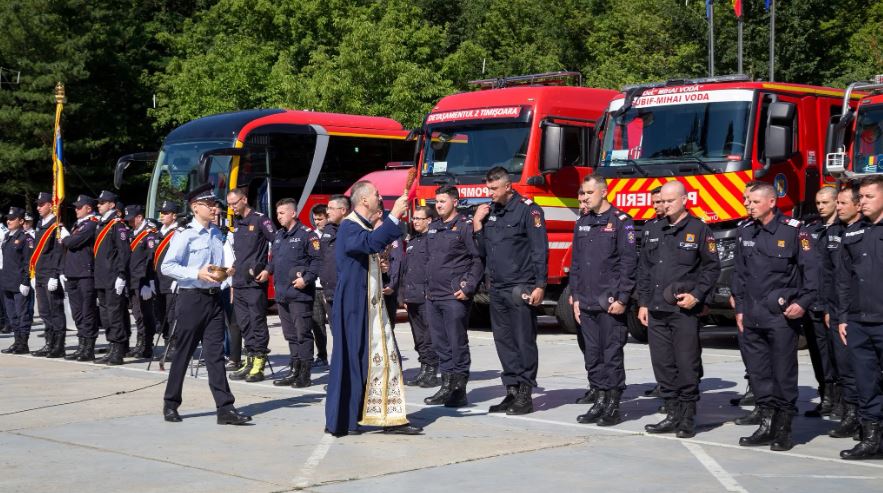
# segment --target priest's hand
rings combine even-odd
[[[408,199],[407,195],[403,194],[397,198],[391,210],[390,215],[394,217],[399,218],[407,211],[408,207]]]

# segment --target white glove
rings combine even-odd
[[[31,289],[29,285],[23,285],[25,284],[21,285],[20,284],[19,290],[20,294],[25,297],[27,297]]]
[[[151,299],[154,295],[154,291],[151,286],[145,286],[140,289],[140,295],[142,299],[143,300],[147,300]]]
[[[55,292],[58,288],[59,284],[59,280],[55,278],[50,278],[47,283],[47,290],[51,292]]]
[[[121,278],[117,278],[115,282],[114,287],[116,294],[120,296],[122,295],[126,287],[126,285],[125,281]]]

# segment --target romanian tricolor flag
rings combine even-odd
[[[742,0],[731,0],[732,6],[734,10],[734,12],[737,18],[741,18],[743,15],[742,4]]]
[[[65,194],[63,164],[63,152],[62,137],[60,121],[64,102],[64,86],[60,83],[56,87],[56,112],[52,156],[53,178],[53,211],[57,216],[59,207],[64,198]]]

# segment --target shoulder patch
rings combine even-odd
[[[629,215],[623,212],[624,213],[620,213],[619,216],[618,216],[621,221],[626,221],[631,218]]]
[[[799,234],[801,249],[804,251],[809,251],[811,248],[810,238],[810,234],[806,232],[800,232]]]
[[[530,199],[525,197],[522,197],[522,202],[528,205],[534,204],[532,203],[534,202]]]
[[[782,223],[792,227],[797,228],[801,226],[802,225],[801,221],[798,220],[793,218],[783,217],[782,217],[781,221]]]

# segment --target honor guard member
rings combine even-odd
[[[324,294],[324,287],[321,282],[321,278],[317,278],[315,285],[315,294],[313,302],[313,312],[311,320],[311,329],[313,334],[316,351],[316,358],[312,366],[318,368],[326,368],[328,363],[327,342],[326,321],[328,317],[325,309]],[[323,204],[317,204],[311,212],[311,219],[315,227],[314,231],[320,239],[322,236],[322,232],[328,222],[327,206]]]
[[[175,300],[174,279],[161,272],[160,266],[170,243],[175,234],[184,228],[179,228],[177,217],[179,210],[178,205],[172,201],[164,200],[159,207],[160,226],[157,237],[157,245],[154,251],[152,260],[154,271],[156,272],[158,292],[155,305],[158,327],[167,346],[169,343],[170,331],[174,318]]]
[[[863,218],[848,228],[843,236],[841,257],[842,267],[837,271],[838,313],[838,329],[841,340],[851,351],[859,404],[858,414],[861,424],[860,442],[854,448],[840,452],[841,458],[851,460],[879,457],[881,450],[881,434],[883,430],[883,347],[883,292],[878,288],[883,275],[883,174],[865,176],[860,182],[859,199]]]
[[[73,319],[77,328],[79,344],[76,351],[66,356],[66,360],[91,361],[95,358],[95,342],[98,336],[98,312],[94,279],[94,255],[93,250],[99,219],[94,213],[96,200],[86,195],[80,195],[73,203],[77,220],[69,237],[63,238],[61,242],[65,250],[63,266],[64,286],[67,291]]]
[[[542,302],[546,285],[548,249],[546,230],[542,209],[513,189],[508,172],[504,167],[493,167],[486,175],[485,179],[493,205],[482,204],[476,210],[473,220],[476,243],[485,262],[486,280],[490,288],[490,310],[492,330],[497,351],[503,369],[502,380],[506,388],[506,396],[499,404],[491,406],[490,412],[505,412],[509,414],[525,414],[533,412],[531,391],[536,384],[538,364],[536,307]]]
[[[585,363],[591,388],[598,390],[594,405],[584,414],[577,417],[579,423],[597,423],[602,426],[616,425],[621,421],[619,410],[621,396],[625,388],[625,375],[623,349],[627,340],[626,310],[635,287],[637,258],[634,224],[630,216],[614,207],[607,201],[607,186],[605,178],[588,174],[581,186],[588,213],[579,218],[575,224],[571,270],[572,301],[575,318],[580,325],[585,347]]]
[[[336,238],[339,227],[344,218],[351,212],[352,206],[349,198],[344,195],[332,195],[327,206],[328,221],[323,228],[320,238],[320,244],[322,256],[319,278],[323,287],[323,300],[325,304],[325,310],[328,315],[329,327],[332,322],[331,316],[334,299],[334,294],[337,283],[337,271],[335,255]],[[319,357],[324,349],[327,356],[327,345],[326,348],[319,347]],[[326,359],[325,366],[329,363]],[[322,343],[318,339],[317,344]]]
[[[14,343],[1,352],[15,354],[29,354],[28,340],[31,326],[28,315],[28,300],[31,290],[29,268],[29,260],[34,250],[34,239],[24,232],[23,225],[24,210],[17,207],[11,207],[5,219],[9,230],[0,244],[2,251],[2,266],[0,266],[0,289],[2,289],[2,300],[14,334]]]
[[[268,347],[269,335],[266,318],[267,306],[267,286],[257,281],[255,277],[265,269],[268,261],[269,246],[275,239],[276,230],[270,218],[254,210],[249,206],[247,197],[243,189],[232,189],[227,196],[228,205],[239,218],[234,219],[233,248],[235,256],[233,282],[234,311],[245,342],[246,360],[239,369],[230,375],[231,379],[257,383],[265,378],[263,373],[269,351]]]
[[[813,248],[811,235],[801,222],[784,216],[775,208],[777,197],[776,189],[770,183],[758,183],[750,190],[748,212],[753,222],[739,229],[736,249],[733,287],[736,309],[736,322],[742,334],[742,351],[760,412],[760,426],[751,436],[740,438],[740,446],[769,445],[773,451],[789,450],[793,447],[791,424],[796,408],[798,393],[797,341],[801,318],[818,298],[819,276],[819,261]]]
[[[40,192],[36,198],[37,210],[40,217],[35,230],[35,249],[31,256],[29,267],[35,283],[36,299],[39,312],[46,328],[46,345],[31,355],[39,357],[64,358],[66,326],[64,306],[64,289],[60,281],[62,267],[63,251],[59,239],[69,235],[52,212],[52,195],[46,192]]]
[[[695,436],[694,420],[699,393],[699,373],[701,365],[701,350],[699,340],[700,312],[720,273],[720,265],[715,241],[709,227],[686,210],[687,196],[684,185],[676,180],[663,185],[659,198],[665,209],[666,218],[650,225],[641,248],[637,289],[639,304],[638,318],[648,329],[651,361],[667,414],[661,422],[645,426],[647,433],[664,433],[675,432],[680,439]]]
[[[125,356],[143,358],[153,358],[153,342],[156,331],[156,325],[154,301],[156,296],[156,276],[153,264],[154,254],[159,242],[157,231],[149,225],[144,216],[143,206],[137,205],[131,205],[125,208],[125,218],[132,230],[132,237],[129,247],[131,252],[129,264],[130,283],[129,288],[129,296],[132,314],[137,328],[136,346]]]
[[[436,214],[430,206],[416,206],[411,216],[413,233],[408,240],[402,267],[402,277],[399,298],[406,308],[420,368],[416,376],[405,381],[405,385],[429,388],[438,386],[438,355],[432,345],[431,334],[426,312],[427,308],[426,288],[427,282],[427,264],[429,260],[427,233],[430,223]]]
[[[319,238],[312,229],[302,224],[297,218],[297,202],[289,197],[276,202],[277,220],[282,227],[277,233],[272,248],[273,254],[266,268],[257,277],[258,282],[266,282],[273,275],[275,295],[284,337],[288,343],[291,359],[289,376],[273,381],[274,386],[290,386],[301,388],[310,386],[314,344],[311,324],[313,300],[315,293],[315,283],[320,267],[321,258]]]
[[[839,220],[828,228],[824,240],[825,246],[823,258],[823,264],[825,272],[821,288],[824,292],[826,311],[826,324],[834,334],[833,349],[837,370],[839,391],[842,404],[841,420],[837,427],[828,431],[828,435],[834,438],[850,438],[860,429],[860,425],[857,412],[859,403],[852,358],[850,348],[840,339],[837,324],[837,309],[838,297],[836,275],[841,268],[842,242],[846,230],[861,219],[858,184],[849,182],[843,184],[837,196],[836,214]]]
[[[116,194],[105,190],[98,196],[98,211],[101,217],[97,230],[93,251],[95,260],[94,267],[95,288],[97,293],[100,320],[110,347],[105,356],[95,360],[95,364],[121,365],[128,348],[128,339],[124,317],[128,319],[126,292],[129,277],[130,241],[130,230],[118,216]]]
[[[458,212],[459,194],[457,188],[451,185],[438,187],[435,192],[435,206],[438,217],[430,225],[427,233],[429,261],[427,267],[427,312],[433,347],[438,355],[442,384],[438,392],[424,400],[425,404],[435,405],[442,404],[449,408],[467,406],[466,389],[471,363],[467,330],[472,297],[477,290],[485,267],[475,244],[471,222]]]
[[[822,281],[828,274],[825,268],[819,268],[815,271],[820,275],[818,297],[811,305],[802,321],[802,326],[807,342],[813,368],[818,385],[820,402],[814,409],[804,412],[809,417],[830,416],[840,398],[836,388],[837,374],[833,350],[834,331],[828,329],[824,321],[825,305],[824,292]],[[819,216],[805,225],[810,234],[817,258],[824,259],[827,244],[825,240],[826,232],[837,220],[836,210],[837,190],[831,186],[824,186],[816,193],[815,200]]]
[[[164,419],[168,422],[180,422],[181,418],[177,410],[182,402],[182,389],[189,362],[197,347],[201,342],[210,387],[216,406],[218,424],[241,425],[251,421],[251,417],[238,412],[234,406],[234,397],[230,390],[224,367],[224,324],[220,296],[221,283],[230,273],[230,269],[219,267],[225,264],[223,245],[220,231],[212,222],[215,197],[212,192],[212,184],[206,184],[190,192],[186,197],[194,218],[185,229],[174,235],[161,264],[161,271],[176,280],[178,289],[175,315],[178,350],[173,355],[164,397]]]

